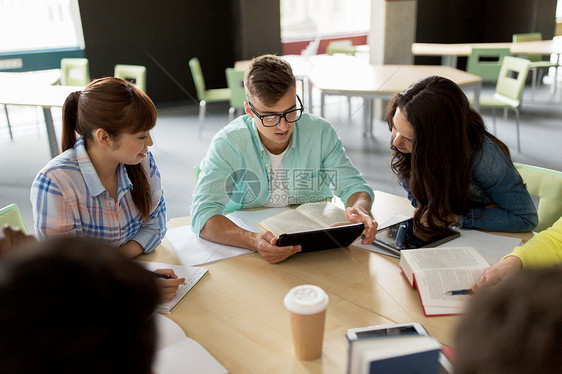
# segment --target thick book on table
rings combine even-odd
[[[179,278],[186,278],[184,284],[180,285],[174,298],[157,306],[156,311],[161,313],[170,314],[191,291],[208,272],[208,269],[204,267],[195,267],[179,265],[174,265],[156,262],[136,261],[141,265],[148,270],[153,271],[157,269],[172,269]]]
[[[348,374],[369,374],[373,373],[388,374],[394,373],[411,374],[437,374],[439,371],[439,355],[441,347],[440,343],[432,337],[420,335],[403,335],[401,336],[392,336],[353,340],[349,341]]]
[[[345,211],[334,204],[328,203],[311,203],[302,205],[294,209],[290,209],[262,221],[259,226],[270,231],[278,237],[277,246],[301,245],[301,253],[310,252],[335,248],[347,247],[359,238],[365,228],[363,223],[350,223],[345,216]]]
[[[402,251],[399,265],[404,275],[411,286],[417,288],[425,316],[463,314],[469,295],[448,295],[446,291],[460,290],[469,288],[480,279],[482,270],[489,266],[485,259],[473,247],[443,247],[439,248],[426,248],[407,250]]]
[[[345,216],[345,211],[333,203],[320,202],[318,203],[309,203],[301,205],[294,209],[289,209],[272,217],[265,219],[259,225],[266,230],[271,232],[278,237],[284,233],[295,233],[305,231],[314,230],[344,225],[349,225],[350,223]]]

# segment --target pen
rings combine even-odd
[[[446,292],[447,295],[472,295],[473,293],[474,292],[470,289],[463,289],[459,290],[451,290]]]
[[[152,272],[154,276],[165,279],[174,279],[169,275],[163,274],[155,272]]]

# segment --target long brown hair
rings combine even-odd
[[[62,147],[63,151],[74,147],[78,134],[85,138],[86,143],[91,140],[95,131],[100,128],[106,131],[113,140],[118,141],[119,137],[124,133],[132,134],[152,129],[156,122],[157,115],[155,106],[151,99],[143,92],[127,81],[112,77],[105,77],[92,81],[84,90],[75,92],[68,96],[63,107]],[[125,165],[129,177],[133,185],[131,193],[135,205],[145,220],[149,217],[151,205],[150,186],[148,178],[141,164]]]
[[[393,117],[398,107],[414,130],[411,155],[402,153],[391,143],[392,154],[391,169],[400,179],[404,179],[405,185],[417,200],[419,208],[414,216],[415,227],[426,233],[430,233],[450,224],[445,218],[453,214],[461,215],[467,211],[469,206],[470,169],[474,159],[481,149],[486,137],[492,140],[510,158],[510,154],[506,145],[486,130],[482,117],[470,105],[465,95],[457,84],[448,79],[438,76],[430,76],[415,83],[403,92],[394,96],[387,107],[387,121],[391,132],[394,126]],[[428,230],[420,224],[421,217],[427,212]]]

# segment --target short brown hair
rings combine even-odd
[[[456,335],[455,374],[468,374],[487,373],[491,374],[510,373],[559,373],[562,365],[562,267],[540,269],[525,269],[495,287],[483,290],[470,303],[465,316],[461,321]]]
[[[286,61],[279,57],[274,55],[269,54],[257,57],[252,60],[244,76],[244,84],[246,96],[250,102],[257,98],[264,104],[268,106],[273,106],[286,94],[289,89],[296,87],[296,80],[291,67]]]

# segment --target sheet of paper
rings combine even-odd
[[[521,244],[521,239],[492,234],[476,230],[458,229],[461,234],[459,237],[440,246],[447,247],[474,247],[486,260],[491,265],[495,264],[500,261],[502,257],[510,253],[513,249],[515,247]]]
[[[252,250],[211,242],[200,238],[193,233],[190,226],[182,226],[168,229],[166,236],[182,263],[187,266],[191,266],[200,265],[224,259],[252,253]]]

